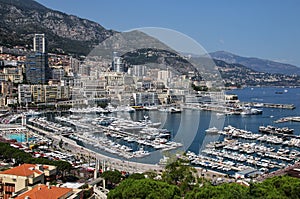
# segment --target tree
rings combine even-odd
[[[170,184],[177,185],[178,185],[183,192],[183,193],[187,191],[192,189],[197,180],[196,170],[189,165],[188,161],[182,160],[183,159],[178,159],[178,160],[169,164],[165,167],[165,170],[162,175],[162,180]]]
[[[191,87],[196,91],[208,91],[208,87],[206,86],[197,86],[194,84],[192,84]]]
[[[122,181],[119,186],[109,192],[108,197],[108,199],[114,199],[118,198],[129,199],[136,198],[145,199],[143,198],[152,199],[162,199],[160,198],[167,199],[180,198],[180,191],[178,187],[174,185],[170,185],[167,183],[150,179],[141,179],[137,180],[133,179],[127,179],[123,181]]]
[[[133,179],[137,180],[141,179],[145,179],[145,178],[144,174],[136,173],[132,173],[134,174],[129,175],[128,179]]]
[[[47,159],[41,158],[33,158],[30,154],[15,148],[11,147],[9,144],[5,143],[0,143],[0,150],[2,154],[2,158],[5,159],[10,159],[14,158],[16,162],[16,164],[30,163],[31,164],[41,164],[52,165],[57,166],[57,170],[62,172],[63,173],[70,170],[72,167],[72,166],[69,162],[58,160],[60,161],[55,161]]]
[[[106,171],[101,174],[101,177],[105,179],[106,180],[108,185],[111,185],[111,187],[115,187],[115,185],[119,183],[121,181],[122,177],[122,176],[121,172],[117,170],[113,171],[109,170],[110,171]]]
[[[72,165],[68,162],[59,160],[60,161],[54,161],[53,163],[56,167],[57,165],[57,170],[62,172],[64,175],[67,171],[68,172],[72,169]]]

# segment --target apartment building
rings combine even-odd
[[[14,193],[20,192],[27,189],[27,188],[41,183],[45,183],[46,180],[49,180],[55,178],[56,172],[56,167],[51,165],[45,165],[27,164],[23,164],[21,165],[13,168],[0,172],[0,177],[2,185],[0,185],[4,188],[2,188],[3,192],[1,194],[3,195],[3,199],[7,199],[13,196]]]

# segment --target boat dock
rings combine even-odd
[[[296,108],[294,104],[282,104],[268,103],[252,102],[240,102],[240,104],[244,106],[259,107],[273,108],[288,109],[294,109]]]
[[[287,117],[281,118],[275,121],[274,122],[274,123],[278,123],[291,122],[300,122],[300,116],[296,116],[292,117]]]
[[[300,154],[299,147],[300,149],[300,136],[292,134],[293,129],[281,128],[270,126],[265,127],[261,125],[259,132],[255,133],[245,130],[236,128],[231,126],[228,126],[218,132],[223,136],[223,140],[214,142],[207,144],[205,149],[201,151],[201,154],[197,155],[192,152],[188,152],[187,156],[192,164],[198,166],[234,176],[237,172],[249,169],[254,169],[253,177],[272,172],[288,167],[294,164],[299,160]]]

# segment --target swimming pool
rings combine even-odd
[[[7,136],[9,139],[14,139],[18,141],[16,142],[25,142],[26,140],[26,134],[24,133],[14,133],[12,134],[11,134]],[[33,137],[29,137],[28,141],[29,140],[30,141],[36,139]]]

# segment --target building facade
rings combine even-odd
[[[14,193],[20,192],[30,186],[33,186],[41,183],[45,183],[46,178],[50,179],[54,179],[57,172],[56,168],[55,166],[47,165],[25,164],[21,165],[13,168],[0,172],[1,184],[3,192],[2,191],[3,199],[8,199],[12,197]]]
[[[35,34],[33,41],[34,52],[31,53],[26,56],[25,69],[26,67],[26,77],[27,83],[32,84],[46,84],[51,76],[51,71],[48,64],[48,56],[46,48],[46,42],[45,35],[43,34]]]
[[[33,47],[34,52],[46,53],[46,43],[45,34],[35,34],[33,40]]]
[[[35,52],[28,55],[27,54],[25,66],[26,68],[26,77],[27,83],[32,84],[46,84],[51,76],[51,71],[48,65],[48,57],[46,53]]]

